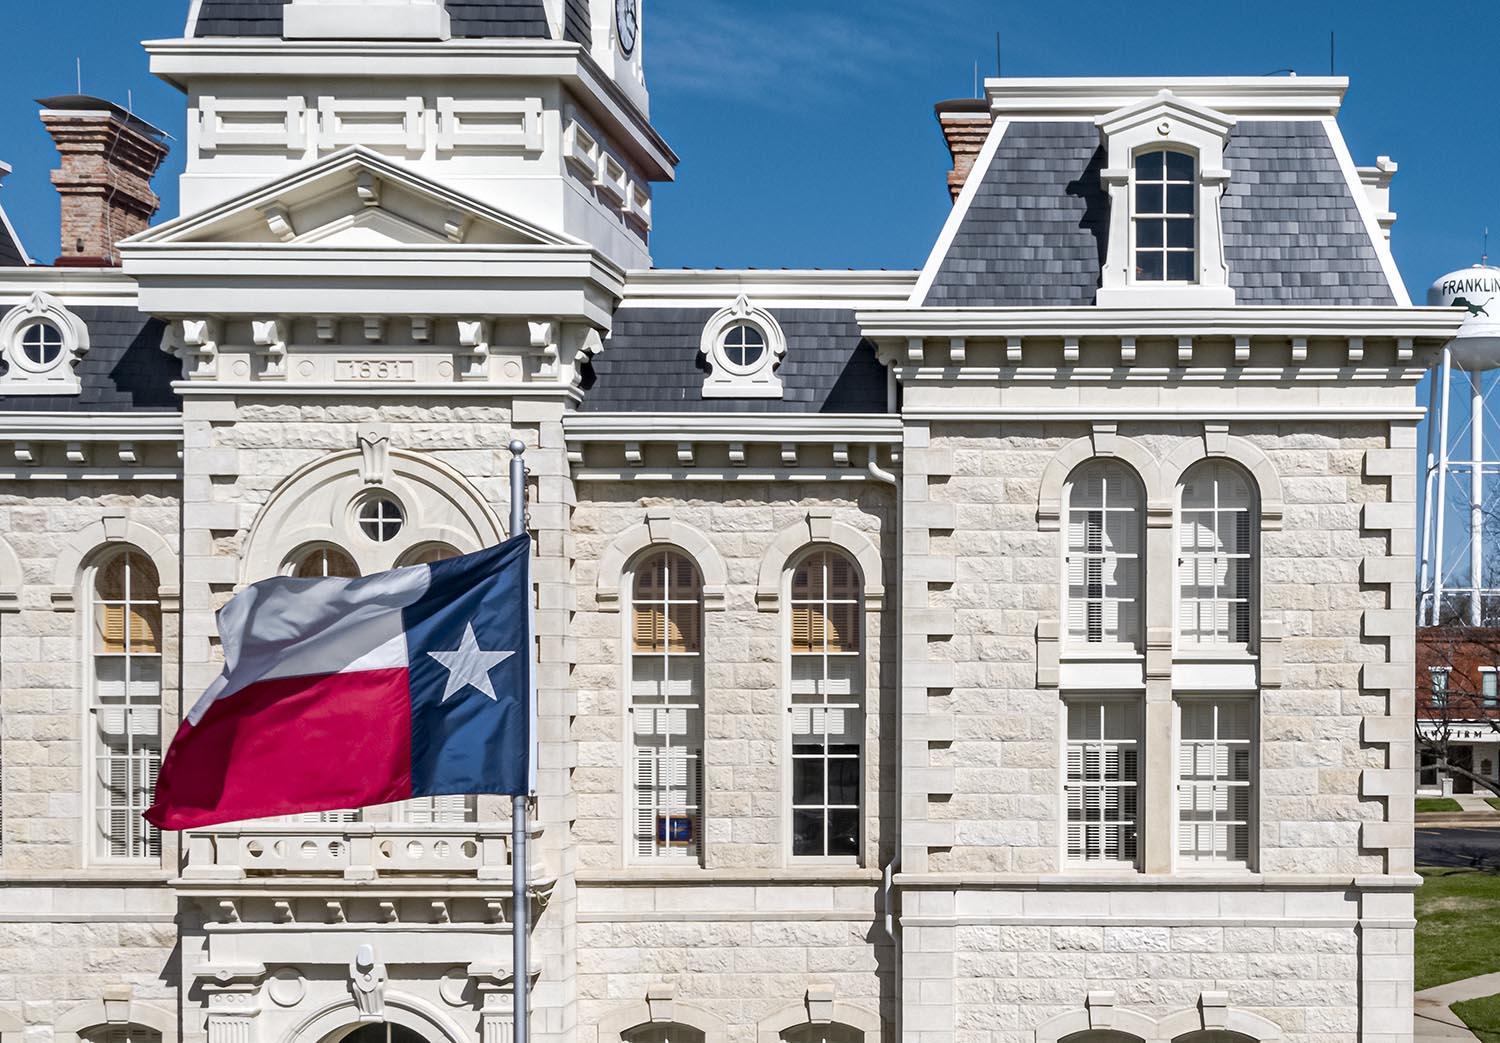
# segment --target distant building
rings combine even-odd
[[[540,640],[541,776],[535,809],[534,1032],[538,1043],[1404,1043],[1412,1038],[1416,383],[1460,317],[1411,305],[1388,248],[1390,164],[1356,168],[1336,121],[1346,81],[1312,78],[991,80],[984,101],[938,107],[954,156],[952,214],[921,271],[652,271],[653,185],[673,178],[677,158],[650,124],[637,0],[194,0],[183,39],[148,42],[152,72],[183,90],[188,108],[181,215],[148,229],[163,135],[97,98],[49,99],[42,117],[62,150],[63,241],[57,266],[33,266],[11,235],[0,290],[0,1042],[22,1043],[505,1043],[512,1025],[507,801],[436,800],[160,837],[139,819],[180,712],[220,670],[214,613],[240,586],[272,575],[353,576],[472,551],[505,536],[507,440],[526,440]],[[745,153],[744,162],[806,172],[807,158]],[[742,149],[731,122],[700,148]]]

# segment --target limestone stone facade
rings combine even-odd
[[[1410,304],[1385,240],[1389,225],[1338,132],[1342,79],[991,81],[983,103],[945,106],[957,164],[953,214],[921,272],[667,272],[648,268],[653,183],[671,179],[676,158],[650,125],[630,0],[370,4],[369,40],[341,38],[338,3],[201,0],[180,39],[149,44],[153,70],[189,95],[185,211],[118,244],[123,268],[0,268],[1,357],[48,393],[0,394],[0,1043],[511,1043],[514,1021],[508,800],[493,796],[362,809],[156,837],[138,820],[165,743],[223,663],[215,612],[246,585],[277,575],[361,576],[478,550],[508,536],[510,440],[524,442],[537,630],[538,786],[531,804],[532,1036],[549,1043],[1411,1043],[1416,384],[1459,319]],[[125,118],[88,98],[69,102],[94,123]]]

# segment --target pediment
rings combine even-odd
[[[1218,111],[1185,99],[1168,90],[1162,90],[1156,95],[1098,118],[1095,123],[1106,138],[1141,126],[1156,123],[1163,119],[1175,120],[1203,133],[1212,133],[1223,139],[1235,125],[1237,120]]]
[[[579,246],[580,242],[455,191],[411,169],[357,145],[202,212],[177,218],[126,240],[123,246],[245,246],[374,249],[408,246]]]

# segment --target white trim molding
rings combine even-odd
[[[767,310],[751,303],[748,297],[741,293],[732,305],[714,314],[705,325],[700,342],[700,351],[711,369],[703,384],[703,398],[782,398],[783,386],[776,372],[787,351],[786,337],[775,317]],[[757,331],[761,340],[759,355],[751,362],[737,362],[729,357],[726,337],[739,326]]]
[[[180,610],[180,575],[177,553],[157,531],[126,517],[123,511],[110,510],[101,518],[73,535],[57,555],[51,597],[53,611],[74,612],[84,578],[83,566],[102,552],[132,546],[150,558],[158,574],[158,596],[164,613],[175,613]]]
[[[628,568],[644,551],[674,547],[693,559],[699,569],[703,584],[703,602],[705,611],[723,611],[729,575],[723,559],[709,538],[699,530],[672,517],[670,510],[663,508],[648,509],[645,521],[620,533],[599,558],[595,596],[598,609],[607,612],[619,612],[621,608],[621,584]]]
[[[756,1043],[780,1043],[782,1034],[788,1030],[807,1025],[839,1024],[855,1029],[863,1034],[865,1043],[878,1043],[882,1036],[884,1026],[878,1014],[863,1007],[818,995],[832,990],[813,986],[803,1001],[788,1006],[760,1021],[756,1029]]]
[[[78,1005],[57,1018],[53,1026],[53,1043],[79,1043],[85,1035],[96,1029],[133,1024],[157,1031],[161,1035],[162,1043],[176,1043],[178,1036],[177,1019],[173,1013],[153,1003],[136,998],[130,986],[107,990],[103,998]]]
[[[1208,107],[1182,99],[1168,89],[1154,96],[1096,119],[1109,158],[1100,176],[1110,198],[1109,244],[1096,302],[1101,307],[1226,307],[1235,304],[1235,294],[1228,281],[1228,267],[1222,244],[1221,199],[1230,175],[1224,164],[1223,150],[1236,120]],[[1195,201],[1195,278],[1189,283],[1134,281],[1134,163],[1140,153],[1158,150],[1176,151],[1194,158]]]
[[[1249,440],[1228,434],[1228,424],[1204,423],[1203,435],[1180,442],[1161,462],[1161,476],[1165,488],[1175,501],[1176,493],[1184,475],[1194,465],[1207,460],[1224,460],[1240,465],[1256,483],[1260,510],[1260,527],[1262,532],[1281,531],[1284,513],[1284,496],[1281,481],[1273,463],[1264,451]]]
[[[1170,486],[1163,486],[1160,464],[1146,447],[1130,438],[1118,435],[1115,424],[1095,424],[1091,435],[1078,438],[1059,449],[1045,467],[1040,484],[1037,511],[1038,531],[1055,532],[1060,530],[1064,494],[1068,480],[1078,467],[1091,460],[1101,458],[1116,459],[1130,467],[1142,484],[1148,511],[1171,510]]]
[[[599,1019],[597,1023],[597,1043],[625,1043],[626,1036],[633,1031],[654,1024],[676,1024],[695,1029],[703,1033],[703,1043],[725,1043],[728,1035],[727,1022],[706,1008],[672,999],[662,1001],[653,994],[657,991],[654,987],[648,990],[648,997],[620,1009]]]
[[[884,594],[883,563],[879,549],[865,533],[833,519],[829,508],[811,508],[804,519],[780,532],[762,557],[755,596],[757,608],[763,612],[774,612],[780,608],[783,577],[801,551],[819,546],[824,546],[843,551],[853,558],[860,570],[865,604],[870,609],[878,611],[882,607]]]
[[[61,301],[47,293],[35,292],[25,301],[11,309],[0,321],[0,351],[9,369],[0,376],[0,395],[77,395],[81,389],[76,367],[91,346],[87,325],[69,310]],[[36,326],[51,327],[59,336],[56,358],[41,361],[30,359],[25,353],[22,338],[29,329]]]

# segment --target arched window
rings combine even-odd
[[[425,564],[433,564],[460,556],[460,552],[455,548],[447,544],[439,543],[427,543],[414,548],[403,555],[397,562],[397,567],[404,567]]]
[[[701,856],[703,780],[702,776],[703,714],[702,580],[695,564],[681,552],[665,551],[643,560],[635,569],[633,583],[630,670],[630,714],[633,739],[634,797],[633,849],[636,858],[697,861]]]
[[[1135,278],[1137,282],[1192,283],[1197,279],[1197,185],[1196,162],[1193,156],[1173,150],[1155,149],[1137,155],[1134,162],[1134,226]]]
[[[803,558],[792,570],[790,595],[791,763],[791,831],[793,856],[853,858],[859,857],[864,723],[864,659],[862,651],[862,582],[854,562],[837,551],[817,550]]]
[[[1237,1032],[1218,1030],[1205,1030],[1189,1033],[1176,1037],[1171,1043],[1258,1043],[1253,1037]]]
[[[297,578],[358,578],[360,574],[357,565],[345,551],[332,545],[316,544],[300,548],[288,557],[287,575]]]
[[[837,1023],[807,1024],[784,1030],[781,1034],[782,1043],[863,1043],[864,1033],[853,1027]]]
[[[1254,596],[1257,546],[1254,491],[1249,477],[1235,465],[1211,460],[1193,467],[1184,477],[1180,490],[1181,506],[1179,525],[1179,595],[1178,616],[1180,641],[1185,644],[1249,646],[1254,639]]]
[[[1112,460],[1097,460],[1084,465],[1071,477],[1067,490],[1068,513],[1066,562],[1067,598],[1067,643],[1073,647],[1126,648],[1133,651],[1139,646],[1141,621],[1141,559],[1144,496],[1139,480],[1124,465]]]
[[[662,1022],[643,1025],[622,1034],[623,1043],[704,1043],[706,1037],[704,1031],[689,1026],[671,1022]]]
[[[162,1036],[159,1031],[135,1024],[103,1026],[86,1034],[82,1037],[89,1043],[161,1043]]]
[[[1141,1038],[1132,1034],[1108,1030],[1090,1030],[1072,1034],[1062,1038],[1058,1043],[1142,1043]]]
[[[94,776],[95,856],[101,859],[148,859],[161,857],[160,834],[140,816],[151,805],[161,760],[162,622],[157,570],[144,553],[133,547],[113,552],[99,561],[92,575],[90,645],[93,731],[95,735]]]

